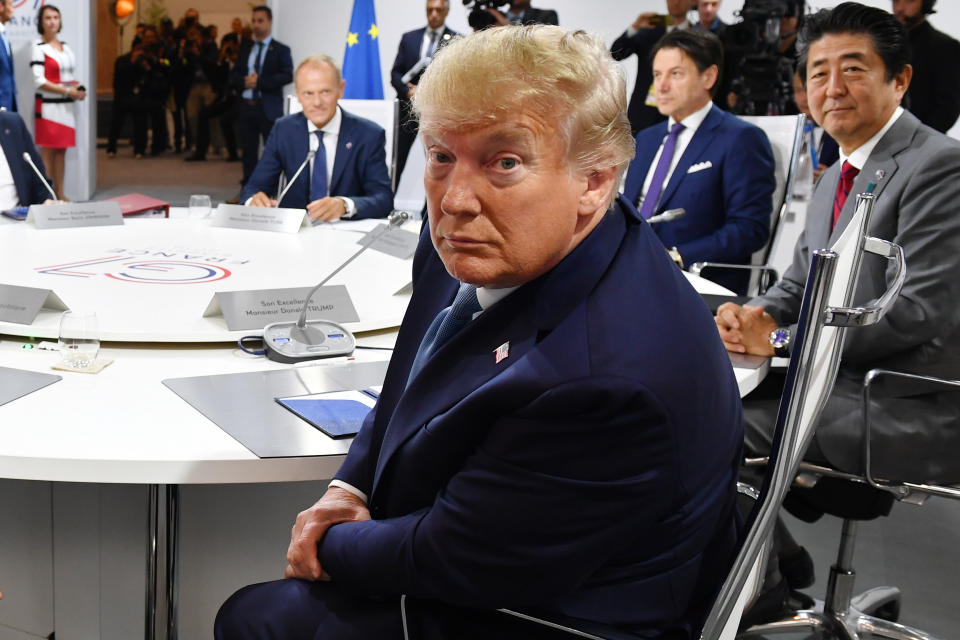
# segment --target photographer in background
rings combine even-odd
[[[638,59],[636,80],[628,108],[628,115],[633,135],[643,129],[663,121],[665,117],[658,111],[653,89],[650,54],[656,42],[666,33],[675,29],[685,29],[690,26],[687,17],[690,0],[666,0],[667,15],[644,13],[639,15],[633,23],[612,45],[610,50],[613,58],[618,61],[625,59],[632,55],[636,55]]]
[[[949,130],[960,115],[960,67],[952,63],[960,58],[960,42],[937,30],[927,21],[926,16],[935,12],[936,0],[892,0],[893,15],[906,27],[912,58],[913,76],[904,105],[925,124],[943,133]]]
[[[531,8],[529,0],[511,1],[506,14],[491,6],[487,6],[487,11],[493,17],[495,26],[541,24],[558,25],[558,18],[556,10],[550,10]],[[488,5],[493,4],[506,4],[506,1],[501,3],[483,3]]]

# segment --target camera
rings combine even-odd
[[[792,78],[794,61],[780,53],[780,26],[782,18],[798,15],[798,8],[803,6],[797,0],[746,0],[740,12],[742,22],[729,26],[723,38],[728,73],[730,78],[729,89],[737,95],[735,113],[751,115],[781,114],[786,112],[792,99]]]
[[[468,25],[475,31],[482,30],[495,24],[497,20],[486,10],[489,8],[500,10],[510,4],[509,0],[504,1],[498,0],[463,0],[464,6],[471,8],[468,17]]]

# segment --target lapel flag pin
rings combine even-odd
[[[352,141],[348,141],[345,146],[348,150],[352,148]]]
[[[495,359],[495,363],[498,364],[509,356],[509,341],[504,343],[498,347],[494,351]]]
[[[882,169],[878,169],[875,174],[875,177],[877,181],[878,181],[882,180],[885,176],[885,171]]]

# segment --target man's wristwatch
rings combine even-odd
[[[790,330],[786,327],[778,327],[769,334],[769,341],[774,350],[775,357],[789,357],[790,355],[788,348],[791,338]]]

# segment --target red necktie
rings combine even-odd
[[[848,162],[844,161],[841,168],[841,175],[838,184],[833,205],[833,221],[831,229],[835,227],[845,203],[852,188],[854,180],[859,173],[860,170],[855,167]]]

